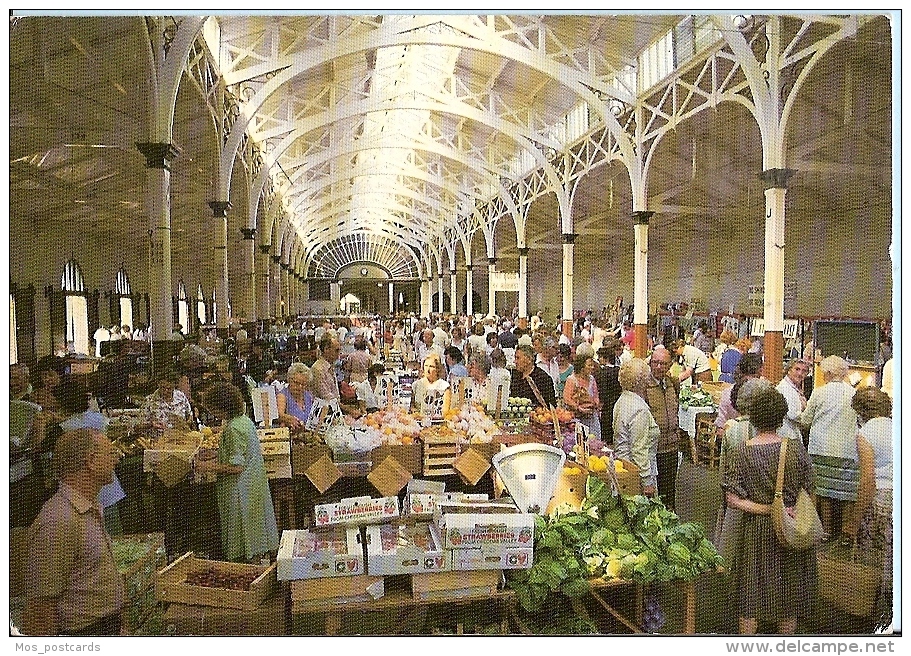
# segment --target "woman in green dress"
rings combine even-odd
[[[209,411],[224,422],[220,438],[217,459],[197,463],[197,470],[217,473],[216,491],[221,523],[221,535],[224,558],[229,561],[258,562],[264,557],[271,557],[278,547],[279,539],[274,510],[259,441],[254,424],[245,413],[245,405],[240,389],[229,383],[217,383],[209,392],[206,399]]]

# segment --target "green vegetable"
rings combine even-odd
[[[659,499],[642,496],[615,496],[604,480],[590,476],[586,483],[587,496],[580,511],[572,511],[548,517],[536,517],[533,566],[526,570],[508,570],[507,585],[516,591],[518,601],[525,611],[532,612],[554,607],[554,602],[548,600],[551,594],[563,594],[569,597],[584,595],[589,588],[589,579],[618,577],[642,583],[692,578],[703,572],[713,570],[722,560],[700,525],[680,522],[677,515],[667,510]]]

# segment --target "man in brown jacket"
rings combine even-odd
[[[652,375],[646,390],[646,401],[660,430],[657,452],[657,484],[659,496],[667,508],[673,510],[675,505],[675,484],[678,465],[679,438],[678,405],[680,381],[668,375],[671,366],[672,358],[670,351],[660,345],[655,347],[649,360]]]

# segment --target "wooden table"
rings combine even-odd
[[[623,580],[596,580],[590,582],[590,593],[595,600],[616,619],[634,633],[639,634],[645,633],[643,627],[644,589],[646,584]],[[683,616],[683,634],[695,634],[695,588],[694,579],[672,581],[677,587],[682,596]],[[602,593],[606,590],[619,588],[626,586],[634,586],[634,618],[625,617],[607,602]]]
[[[401,627],[407,626],[409,616],[413,615],[420,608],[439,604],[454,605],[469,605],[474,603],[495,601],[498,605],[501,631],[503,635],[509,634],[508,618],[511,613],[510,609],[515,600],[515,593],[511,590],[500,590],[493,594],[477,594],[461,596],[455,590],[453,595],[437,597],[430,599],[414,599],[410,590],[393,588],[387,590],[385,595],[377,600],[344,602],[327,602],[323,600],[305,601],[291,601],[291,615],[308,614],[317,614],[324,615],[325,627],[325,635],[337,635],[341,627],[344,613],[366,613],[390,610],[398,610],[400,614],[400,621],[396,624]]]

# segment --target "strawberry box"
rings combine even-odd
[[[316,527],[340,524],[355,525],[379,523],[399,517],[399,500],[396,496],[389,497],[373,498],[366,496],[362,497],[346,498],[336,503],[314,505],[314,518]]]
[[[518,548],[497,546],[467,549],[453,549],[448,551],[451,561],[451,567],[452,571],[481,570],[526,569],[531,567],[533,560],[533,546]]]
[[[384,575],[411,574],[446,571],[450,568],[450,560],[442,546],[442,541],[437,526],[427,522],[372,525],[366,527],[367,570],[373,576]]]
[[[277,572],[278,580],[290,580],[360,575],[365,574],[365,559],[360,530],[355,527],[336,527],[322,530],[283,530],[277,557]]]
[[[528,513],[472,513],[468,514],[448,513],[442,516],[442,530],[444,545],[446,549],[503,548],[531,548],[533,544],[535,515]]]
[[[479,501],[487,501],[489,496],[485,493],[471,493],[452,492],[448,493],[437,494],[425,493],[412,493],[407,496],[405,510],[406,515],[417,516],[433,516],[439,503],[444,502]]]

